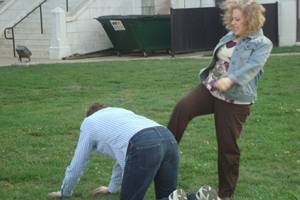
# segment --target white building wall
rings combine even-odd
[[[201,7],[215,7],[215,1],[213,0],[200,0],[200,3]]]
[[[291,46],[296,44],[297,36],[297,0],[277,0],[278,4],[278,24],[279,42],[279,46]],[[277,1],[275,0],[260,0],[258,1],[262,4],[274,3]]]
[[[279,3],[279,46],[291,46],[296,44],[297,36],[297,8],[297,1],[295,0],[281,0]]]
[[[67,22],[67,35],[71,48],[71,54],[77,54],[75,53],[81,54],[93,52],[106,49],[113,47],[107,35],[100,22],[94,19],[100,16],[111,15],[126,15],[141,14],[141,5],[140,0],[89,0],[85,0],[73,13],[66,18]]]
[[[185,8],[194,8],[201,7],[200,2],[201,4],[201,0],[186,0],[185,3]]]
[[[185,8],[185,1],[183,0],[171,0],[171,7],[174,9]]]
[[[215,5],[215,1],[213,0],[184,0],[185,8],[189,8],[204,7],[214,7]]]
[[[170,14],[171,0],[155,0],[155,14]]]

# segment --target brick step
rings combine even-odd
[[[31,51],[31,54],[32,52],[31,58],[50,58],[49,51],[45,52],[47,51]]]
[[[31,33],[27,34],[23,33],[24,34],[20,33],[15,33],[15,39],[18,40],[50,40],[52,35],[49,33],[45,34],[47,33],[42,34],[40,33]]]
[[[49,4],[51,3],[42,5],[42,9],[43,13],[45,11],[50,11],[50,12],[56,8],[58,7],[62,8],[66,13],[67,8],[66,10],[66,4],[64,1],[64,4],[59,4],[55,3]],[[68,10],[71,11],[74,9],[69,5],[69,6]]]
[[[47,58],[51,57],[49,55],[49,51],[45,52],[47,51],[40,52],[42,51],[31,51],[32,55],[29,57],[34,58]],[[9,51],[8,53],[8,51],[2,52],[4,51],[0,51],[0,58],[13,58],[14,56],[13,51]],[[16,59],[18,58],[18,54],[16,52]],[[27,60],[25,57],[24,60]]]
[[[23,28],[24,29],[39,28],[41,27],[41,25],[40,21],[36,22],[27,22],[23,21],[14,28],[19,29]],[[51,23],[52,22],[48,21],[43,20],[43,28],[50,29],[51,29]]]
[[[43,11],[45,9],[51,9],[51,11],[57,7],[59,7],[66,11],[67,10],[66,5],[66,0],[49,0],[44,4],[42,6]],[[79,2],[78,3],[77,1],[75,6],[74,1],[71,1],[69,0],[68,9],[69,11],[73,11],[83,0]]]
[[[50,45],[41,45],[37,44],[25,45],[23,43],[19,43],[15,45],[15,48],[17,48],[17,46],[25,46],[31,51],[49,51]],[[13,44],[9,44],[11,45],[1,45],[0,50],[1,51],[13,51]]]
[[[6,45],[1,44],[0,47],[0,51],[12,51],[13,50],[13,46],[12,42],[9,44],[4,44]]]
[[[4,45],[8,45],[12,44],[12,40],[6,39],[0,39],[0,47],[3,47]]]
[[[24,19],[20,24],[25,23],[23,22],[30,23],[40,23],[40,17],[41,16],[38,15],[34,16],[30,17],[30,16]],[[48,22],[52,21],[51,20],[51,16],[53,16],[49,14],[49,17],[48,15],[46,16],[45,16],[44,12],[42,16],[43,23]]]
[[[20,28],[16,27],[18,28],[14,28],[14,34],[41,34],[41,30],[40,26],[39,28],[30,28],[26,27],[24,28]],[[51,34],[52,32],[51,28],[48,29],[43,27],[43,34]],[[7,29],[6,32],[6,36],[8,37],[12,37],[12,33],[11,29]],[[4,34],[3,37],[4,39]]]
[[[30,46],[31,45],[42,45],[40,46],[49,45],[50,47],[51,43],[50,40],[15,40],[16,47],[18,45]]]
[[[51,39],[38,40],[34,39],[28,39],[26,40],[18,39],[16,37],[15,41],[16,47],[18,44],[23,45],[43,45],[41,46],[46,45],[51,45]],[[1,46],[6,45],[11,45],[13,44],[13,40],[3,39],[2,40],[1,38],[0,43]]]
[[[67,14],[66,8],[66,4],[65,1],[62,5],[60,2],[60,4],[56,2],[54,3],[49,3],[51,2],[44,4],[42,6],[42,17],[44,18],[48,18],[52,15],[52,11],[56,8],[58,7],[62,8]],[[35,18],[39,18],[40,16],[40,10],[39,8],[36,10],[28,16],[25,20]],[[73,10],[73,9],[69,4],[69,12]]]
[[[22,45],[22,43],[21,43],[17,44],[15,48],[17,48],[18,45],[21,46],[25,46],[31,51],[49,51],[50,45]],[[5,45],[0,47],[0,51],[6,51],[13,52],[13,46],[12,44],[10,45]]]
[[[40,10],[38,9],[36,10],[28,16],[24,20],[35,18],[40,18]],[[43,9],[43,6],[42,8],[42,15],[43,19],[45,15],[46,18],[51,16],[51,11],[53,10],[47,9],[49,10]],[[27,12],[26,16],[28,14]],[[25,15],[24,16],[25,18]]]
[[[16,34],[20,33],[27,34],[41,34],[41,30],[40,26],[39,28],[27,28],[29,27],[20,28],[16,27],[15,29],[14,27],[14,33]],[[47,28],[44,28],[43,26],[43,33],[46,34],[51,34],[52,32],[52,30]],[[11,32],[12,32],[10,29],[6,31],[6,33],[7,37],[11,37]]]
[[[13,58],[14,56],[12,49],[11,51],[1,51],[0,49],[0,58]]]
[[[31,50],[32,54],[31,58],[50,58],[49,51],[50,50],[46,51],[32,51]]]

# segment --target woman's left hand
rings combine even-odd
[[[222,78],[216,81],[213,85],[215,87],[224,92],[225,91],[227,91],[234,83],[230,78],[226,77],[225,77],[223,78]]]

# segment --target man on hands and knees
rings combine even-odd
[[[60,191],[49,193],[49,195],[57,197],[71,197],[74,189],[79,180],[87,164],[91,151],[93,150],[100,154],[113,158],[116,162],[112,170],[111,180],[108,187],[102,186],[93,190],[93,194],[102,193],[116,193],[121,187],[121,200],[143,199],[150,185],[154,180],[156,196],[156,199],[168,199],[172,200],[187,199],[192,200],[197,199],[201,199],[198,194],[179,194],[181,190],[176,190],[177,186],[179,159],[178,145],[172,133],[165,127],[152,120],[136,114],[131,111],[122,108],[110,107],[102,102],[94,102],[87,112],[87,116],[82,123],[80,129],[80,135],[75,153],[69,167],[67,167],[64,179]]]

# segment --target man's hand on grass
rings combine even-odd
[[[56,191],[58,192],[52,192],[47,195],[49,195],[53,197],[61,197],[61,191]]]
[[[104,186],[100,186],[100,187],[95,189],[95,190],[92,191],[93,194],[102,193],[109,193],[108,188]]]

